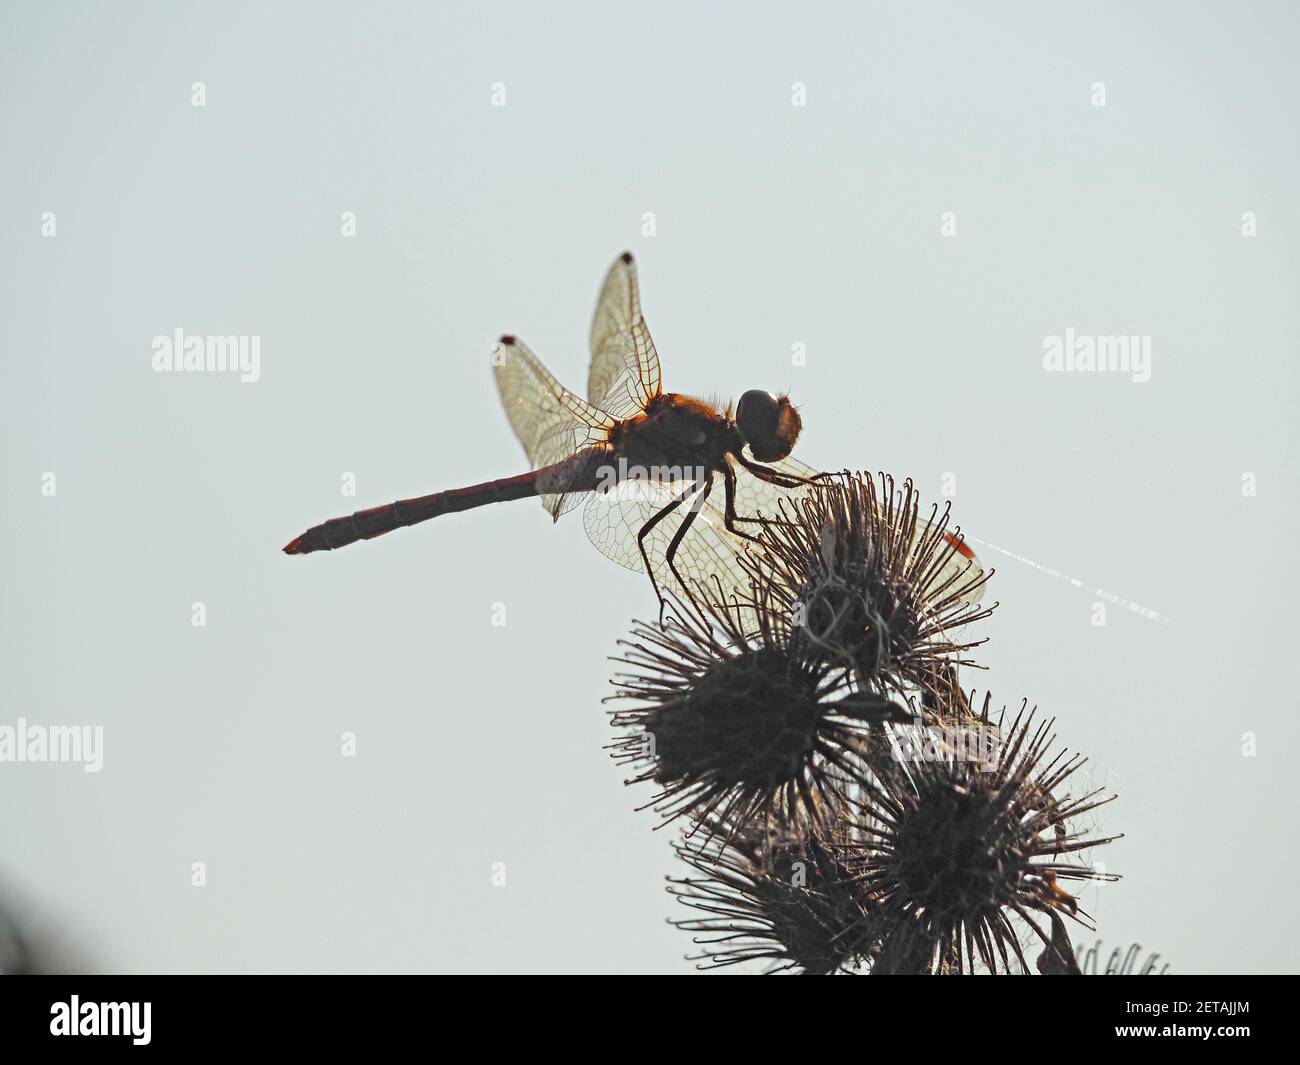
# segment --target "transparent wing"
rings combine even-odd
[[[777,519],[780,515],[780,504],[784,501],[787,512],[799,500],[817,489],[805,484],[789,488],[773,484],[753,474],[738,463],[733,463],[736,479],[736,512],[739,519],[756,518]],[[806,481],[819,478],[819,472],[795,459],[789,457],[783,460],[762,464],[782,475]],[[758,528],[757,524],[741,520],[740,526],[743,531],[752,532]]]
[[[610,268],[603,285],[593,320],[590,339],[591,357],[588,385],[588,396],[591,402],[620,420],[634,414],[661,392],[661,373],[658,355],[641,313],[636,266],[631,254],[626,252]]]
[[[910,498],[918,510],[912,542],[912,558],[923,552],[929,552],[933,558],[943,561],[925,581],[934,595],[955,595],[956,602],[974,606],[982,600],[987,582],[983,580],[985,569],[963,538],[959,527],[950,524],[947,506],[938,506],[928,509],[918,503],[908,482],[901,488],[893,490],[893,506],[902,508]],[[926,520],[927,513],[935,520]]]
[[[565,460],[584,448],[603,445],[616,421],[606,413],[560,385],[525,345],[512,336],[501,337],[492,357],[493,371],[504,408],[513,429],[534,468],[546,467]],[[585,492],[545,493],[541,497],[545,509],[556,519],[577,504]]]
[[[591,493],[584,510],[584,525],[591,542],[607,557],[629,569],[644,573],[646,568],[638,547],[638,535],[644,526],[685,491],[686,497],[680,506],[653,528],[644,541],[651,574],[662,590],[680,595],[697,589],[681,587],[669,568],[666,557],[669,544],[692,507],[697,510],[695,519],[679,546],[675,559],[676,568],[688,585],[706,580],[712,588],[715,575],[727,593],[749,588],[749,579],[737,556],[746,550],[747,541],[733,535],[725,528],[721,479],[717,478],[708,500],[700,504],[700,493],[682,482],[627,481],[606,492]]]
[[[961,534],[960,529],[946,525],[946,519],[941,519],[943,540],[954,548],[941,567],[933,586],[937,588],[949,588],[954,591],[962,590],[956,601],[970,605],[974,605],[982,601],[988,582],[981,579],[985,576],[985,568]],[[933,535],[932,530],[936,527],[918,516],[914,547],[928,534]]]
[[[741,561],[743,554],[756,550],[756,546],[726,529],[724,484],[718,474],[708,499],[700,503],[700,491],[682,482],[628,481],[608,491],[591,493],[584,509],[584,526],[591,541],[606,556],[630,570],[644,572],[647,567],[637,546],[640,531],[680,495],[684,501],[648,533],[644,541],[651,574],[662,590],[681,593],[696,590],[696,582],[706,582],[712,590],[716,580],[725,594],[738,594],[743,600],[750,587],[751,573]],[[817,487],[808,484],[788,488],[772,484],[737,466],[737,518],[756,517],[780,521],[796,513],[791,506]],[[931,586],[958,589],[976,585],[984,569],[956,533],[918,518],[914,543],[919,549],[924,538],[939,535],[958,546],[947,558]],[[684,589],[667,564],[667,549],[691,507],[697,510],[696,518],[678,546],[675,567],[688,587]],[[795,459],[768,464],[784,475],[814,480],[819,473]],[[760,524],[741,520],[738,525],[741,531],[759,534]],[[961,598],[969,603],[980,601],[982,585]]]
[[[626,481],[605,492],[592,493],[584,510],[584,525],[591,542],[607,557],[633,571],[645,572],[646,566],[638,547],[639,532],[680,495],[684,501],[648,533],[644,542],[652,576],[662,589],[680,595],[705,581],[713,591],[719,583],[724,593],[745,596],[752,579],[738,558],[755,545],[727,529],[725,518],[725,489],[722,474],[715,474],[713,488],[706,501],[686,482]],[[813,488],[786,489],[766,482],[737,467],[738,515],[777,517],[779,499],[793,500],[800,494]],[[697,516],[680,543],[673,562],[689,589],[683,588],[666,562],[669,545],[692,507]],[[784,474],[804,478],[816,477],[816,470],[790,459],[770,465]],[[739,524],[741,531],[756,535],[761,527],[757,522]]]

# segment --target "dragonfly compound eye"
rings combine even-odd
[[[764,462],[778,461],[787,457],[793,449],[801,428],[801,418],[786,396],[777,397],[763,390],[749,390],[741,396],[736,409],[736,422],[755,459]]]

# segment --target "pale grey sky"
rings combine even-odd
[[[334,554],[290,560],[278,548],[309,524],[366,505],[520,472],[524,461],[497,402],[487,359],[497,333],[514,331],[571,387],[585,384],[587,327],[602,273],[624,247],[638,255],[644,305],[671,390],[734,397],[749,388],[789,389],[806,419],[798,456],[820,468],[887,469],[936,499],[951,473],[957,518],[973,536],[1168,615],[1165,626],[1116,608],[1094,627],[1092,593],[996,554],[986,676],[964,677],[1010,704],[1029,696],[1121,795],[1096,824],[1126,837],[1092,856],[1125,878],[1083,896],[1106,943],[1142,942],[1181,972],[1297,970],[1296,915],[1279,900],[1297,879],[1294,644],[1300,147],[1296,131],[1298,9],[1290,4],[743,5],[401,5],[0,3],[0,436],[3,682],[0,721],[102,725],[104,768],[0,763],[0,881],[51,934],[107,969],[136,971],[687,970],[688,936],[667,927],[670,844],[605,755],[607,658],[632,616],[654,614],[649,583],[601,558],[573,514],[554,527],[535,501],[464,514]],[[152,371],[152,340],[174,331],[260,336],[260,380]],[[1043,371],[1043,343],[1065,333],[1151,337],[1151,378]],[[357,757],[340,757],[342,732],[357,734]],[[190,886],[194,861],[207,863],[207,887]]]

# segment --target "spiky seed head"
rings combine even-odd
[[[1088,926],[1088,919],[1064,884],[1073,881],[1118,879],[1070,857],[1118,837],[1092,837],[1075,829],[1077,819],[1111,800],[1094,790],[1078,798],[1058,795],[1061,786],[1085,760],[1050,753],[1052,721],[1035,721],[1035,713],[1022,708],[1006,730],[992,761],[969,760],[951,755],[914,761],[880,772],[837,825],[838,858],[874,900],[872,914],[879,946],[878,971],[966,972],[981,964],[991,971],[1012,971],[1012,957],[1028,969],[1015,926],[1026,924],[1048,950],[1051,964],[1072,964],[1074,955],[1056,923],[1062,914]],[[991,725],[987,696],[980,719]]]
[[[910,719],[906,708],[877,694],[854,691],[844,671],[795,637],[785,619],[771,609],[771,589],[758,589],[746,604],[701,592],[693,605],[678,601],[660,624],[637,623],[618,660],[626,669],[614,678],[618,691],[610,699],[633,703],[612,713],[612,723],[622,734],[611,747],[615,760],[635,766],[637,773],[628,783],[654,782],[660,789],[649,804],[668,819],[687,813],[698,822],[715,813],[728,824],[742,825],[753,817],[775,813],[790,819],[820,815],[865,772],[861,755],[873,722]],[[756,631],[749,624],[754,613],[758,618]]]
[[[962,654],[983,641],[958,641],[956,631],[989,615],[993,608],[978,603],[987,577],[971,561],[960,537],[948,531],[948,513],[932,509],[927,520],[920,519],[919,500],[909,481],[900,489],[884,474],[878,483],[867,476],[847,472],[825,478],[759,529],[759,546],[741,561],[756,580],[768,580],[776,590],[777,606],[793,619],[801,639],[856,672],[860,686],[876,690],[897,691],[934,685],[948,668],[967,661]]]
[[[669,879],[669,891],[684,905],[705,915],[672,922],[692,934],[704,952],[690,957],[702,968],[718,968],[746,962],[766,962],[768,972],[793,971],[808,975],[827,975],[854,969],[869,945],[864,894],[811,827],[756,821],[739,830],[713,824],[703,845],[696,847],[689,836],[675,845],[679,856],[698,875]]]

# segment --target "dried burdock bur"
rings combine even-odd
[[[1083,975],[1079,965],[1064,922],[1056,910],[1052,910],[1048,914],[1051,926],[1050,942],[1038,957],[1036,963],[1040,975]]]
[[[976,724],[979,717],[972,708],[970,696],[964,692],[959,683],[955,666],[948,664],[936,666],[917,682],[924,711],[923,717],[939,724]]]
[[[617,662],[626,667],[613,678],[618,692],[609,698],[634,704],[612,713],[612,724],[623,733],[610,747],[616,761],[633,765],[637,772],[627,783],[653,782],[660,789],[647,804],[668,819],[687,813],[698,823],[712,816],[731,826],[741,826],[755,817],[780,816],[790,821],[819,816],[866,774],[862,756],[872,722],[911,720],[907,708],[875,693],[855,691],[848,676],[819,650],[796,638],[785,617],[773,609],[772,586],[758,587],[745,605],[700,588],[694,604],[676,601],[661,623],[637,623]]]
[[[952,759],[994,765],[1003,739],[998,724],[989,720],[986,713],[976,714],[971,710],[974,693],[966,694],[957,685],[954,671],[932,688],[907,699],[914,716],[909,723],[896,722],[876,727],[874,735],[881,737],[867,747],[864,758],[872,772],[880,776],[888,776],[897,772],[899,764],[925,760],[934,762]]]
[[[1160,965],[1158,953],[1152,953],[1143,958],[1141,944],[1133,943],[1124,948],[1113,948],[1102,968],[1099,961],[1103,956],[1102,942],[1098,939],[1092,947],[1085,949],[1083,944],[1079,944],[1076,949],[1081,961],[1081,968],[1084,975],[1167,975],[1169,970],[1169,963]]]
[[[910,915],[884,930],[878,943],[873,944],[867,953],[873,960],[870,970],[871,975],[914,975],[947,974],[950,970],[950,958],[944,957],[936,960],[934,956],[935,945],[919,926],[922,919],[920,915]]]
[[[720,968],[744,962],[767,962],[767,972],[796,972],[808,975],[826,975],[853,970],[870,944],[862,891],[814,832],[756,820],[741,828],[712,824],[707,832],[690,834],[674,845],[679,856],[697,875],[669,879],[669,891],[684,905],[705,915],[672,922],[691,934],[704,951],[688,957],[702,968]]]
[[[989,574],[972,561],[959,534],[948,529],[948,512],[932,508],[923,516],[910,480],[898,489],[891,477],[880,475],[879,484],[868,476],[845,472],[830,477],[756,530],[758,543],[741,561],[757,582],[774,586],[774,607],[793,620],[800,640],[853,672],[861,689],[892,692],[943,685],[955,665],[971,664],[963,654],[983,641],[967,641],[957,630],[989,615],[994,607],[979,604]]]
[[[1098,790],[1073,798],[1062,787],[1085,759],[1052,752],[1052,721],[1038,721],[1023,709],[1000,733],[1001,740],[990,760],[921,756],[881,769],[835,825],[836,860],[853,873],[872,902],[871,917],[887,971],[953,972],[1029,970],[1019,937],[1031,931],[1054,960],[1060,949],[1052,934],[1052,916],[1066,916],[1090,928],[1089,919],[1064,885],[1074,881],[1117,880],[1077,858],[1078,853],[1119,837],[1094,837],[1078,830],[1078,820],[1110,800]],[[991,726],[987,696],[979,720]],[[1063,953],[1057,964],[1069,964]]]

